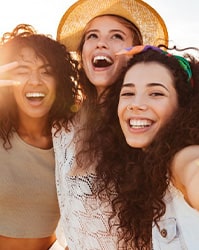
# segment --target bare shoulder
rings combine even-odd
[[[186,147],[178,152],[175,156],[173,161],[171,167],[172,176],[174,181],[179,184],[180,183],[185,186],[188,184],[193,177],[199,170],[199,145],[192,145],[187,147]]]
[[[183,165],[190,162],[195,160],[198,159],[199,159],[199,145],[192,145],[187,147],[186,147],[179,151],[175,156],[173,162],[173,164],[177,164],[177,163],[181,165],[182,162],[183,164]]]
[[[183,193],[185,199],[189,204],[189,205],[198,210],[199,210],[199,198],[198,194],[199,178],[199,145],[193,145],[185,148],[179,151],[174,158],[171,168],[172,176],[172,181],[174,185],[177,188]]]

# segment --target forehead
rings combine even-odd
[[[170,70],[165,66],[157,62],[139,62],[129,68],[125,75],[124,79],[124,83],[127,82],[137,84],[142,84],[153,83],[157,82],[160,83],[164,83],[168,85],[174,86],[174,78]]]
[[[38,63],[42,64],[46,62],[47,62],[47,60],[38,56],[36,52],[33,48],[29,47],[24,47],[22,48],[21,48],[19,52],[16,54],[15,59],[19,61],[19,62],[30,63]]]
[[[127,28],[123,19],[124,18],[122,18],[118,16],[104,15],[105,16],[100,16],[96,17],[90,21],[87,25],[85,29],[85,31],[88,31],[90,29],[100,29],[98,30],[105,28],[110,25],[111,28],[113,29],[118,28],[123,29],[127,29]]]

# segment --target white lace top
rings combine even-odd
[[[108,220],[111,210],[110,209],[110,205],[101,201],[92,195],[92,189],[96,176],[93,174],[82,176],[73,176],[67,175],[75,162],[75,147],[73,139],[74,129],[67,133],[63,130],[53,138],[56,162],[56,182],[58,194],[58,198],[60,207],[62,224],[68,246],[70,250],[105,250],[122,249],[117,244],[117,237],[116,230],[112,229],[111,232],[109,231]]]

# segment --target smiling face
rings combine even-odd
[[[140,148],[145,148],[150,144],[161,127],[165,124],[178,107],[178,102],[177,93],[175,89],[172,76],[169,70],[164,66],[155,62],[149,62],[147,63],[137,63],[130,68],[125,75],[120,95],[118,107],[118,114],[121,126],[127,142],[131,147]]]
[[[13,92],[17,105],[18,112],[20,117],[39,118],[46,118],[54,102],[56,93],[56,81],[52,71],[52,67],[46,62],[37,56],[32,48],[26,47],[20,50],[20,52],[15,59],[19,64],[17,68],[12,71],[12,79],[17,80],[21,82],[21,84],[13,87]]]
[[[108,16],[102,16],[94,19],[90,22],[86,29],[85,34],[85,39],[82,50],[82,60],[84,69],[87,76],[90,81],[97,88],[98,94],[102,91],[108,86],[112,85],[118,77],[123,67],[125,67],[128,59],[130,59],[126,56],[116,56],[115,54],[122,49],[128,47],[132,46],[133,42],[133,36],[132,31],[128,28],[120,21],[118,17]]]

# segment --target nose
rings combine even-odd
[[[146,104],[138,105],[130,104],[127,106],[127,110],[132,111],[138,111],[136,112],[140,111],[144,111],[147,110],[147,105]]]
[[[132,102],[127,105],[127,110],[136,112],[143,111],[147,110],[148,109],[148,105],[146,104],[142,98],[135,98]]]
[[[31,72],[31,74],[29,76],[28,83],[34,85],[42,84],[41,83],[41,78],[39,73],[34,71],[35,72]]]
[[[106,39],[104,38],[99,38],[99,40],[97,42],[97,48],[108,48],[108,44]]]

